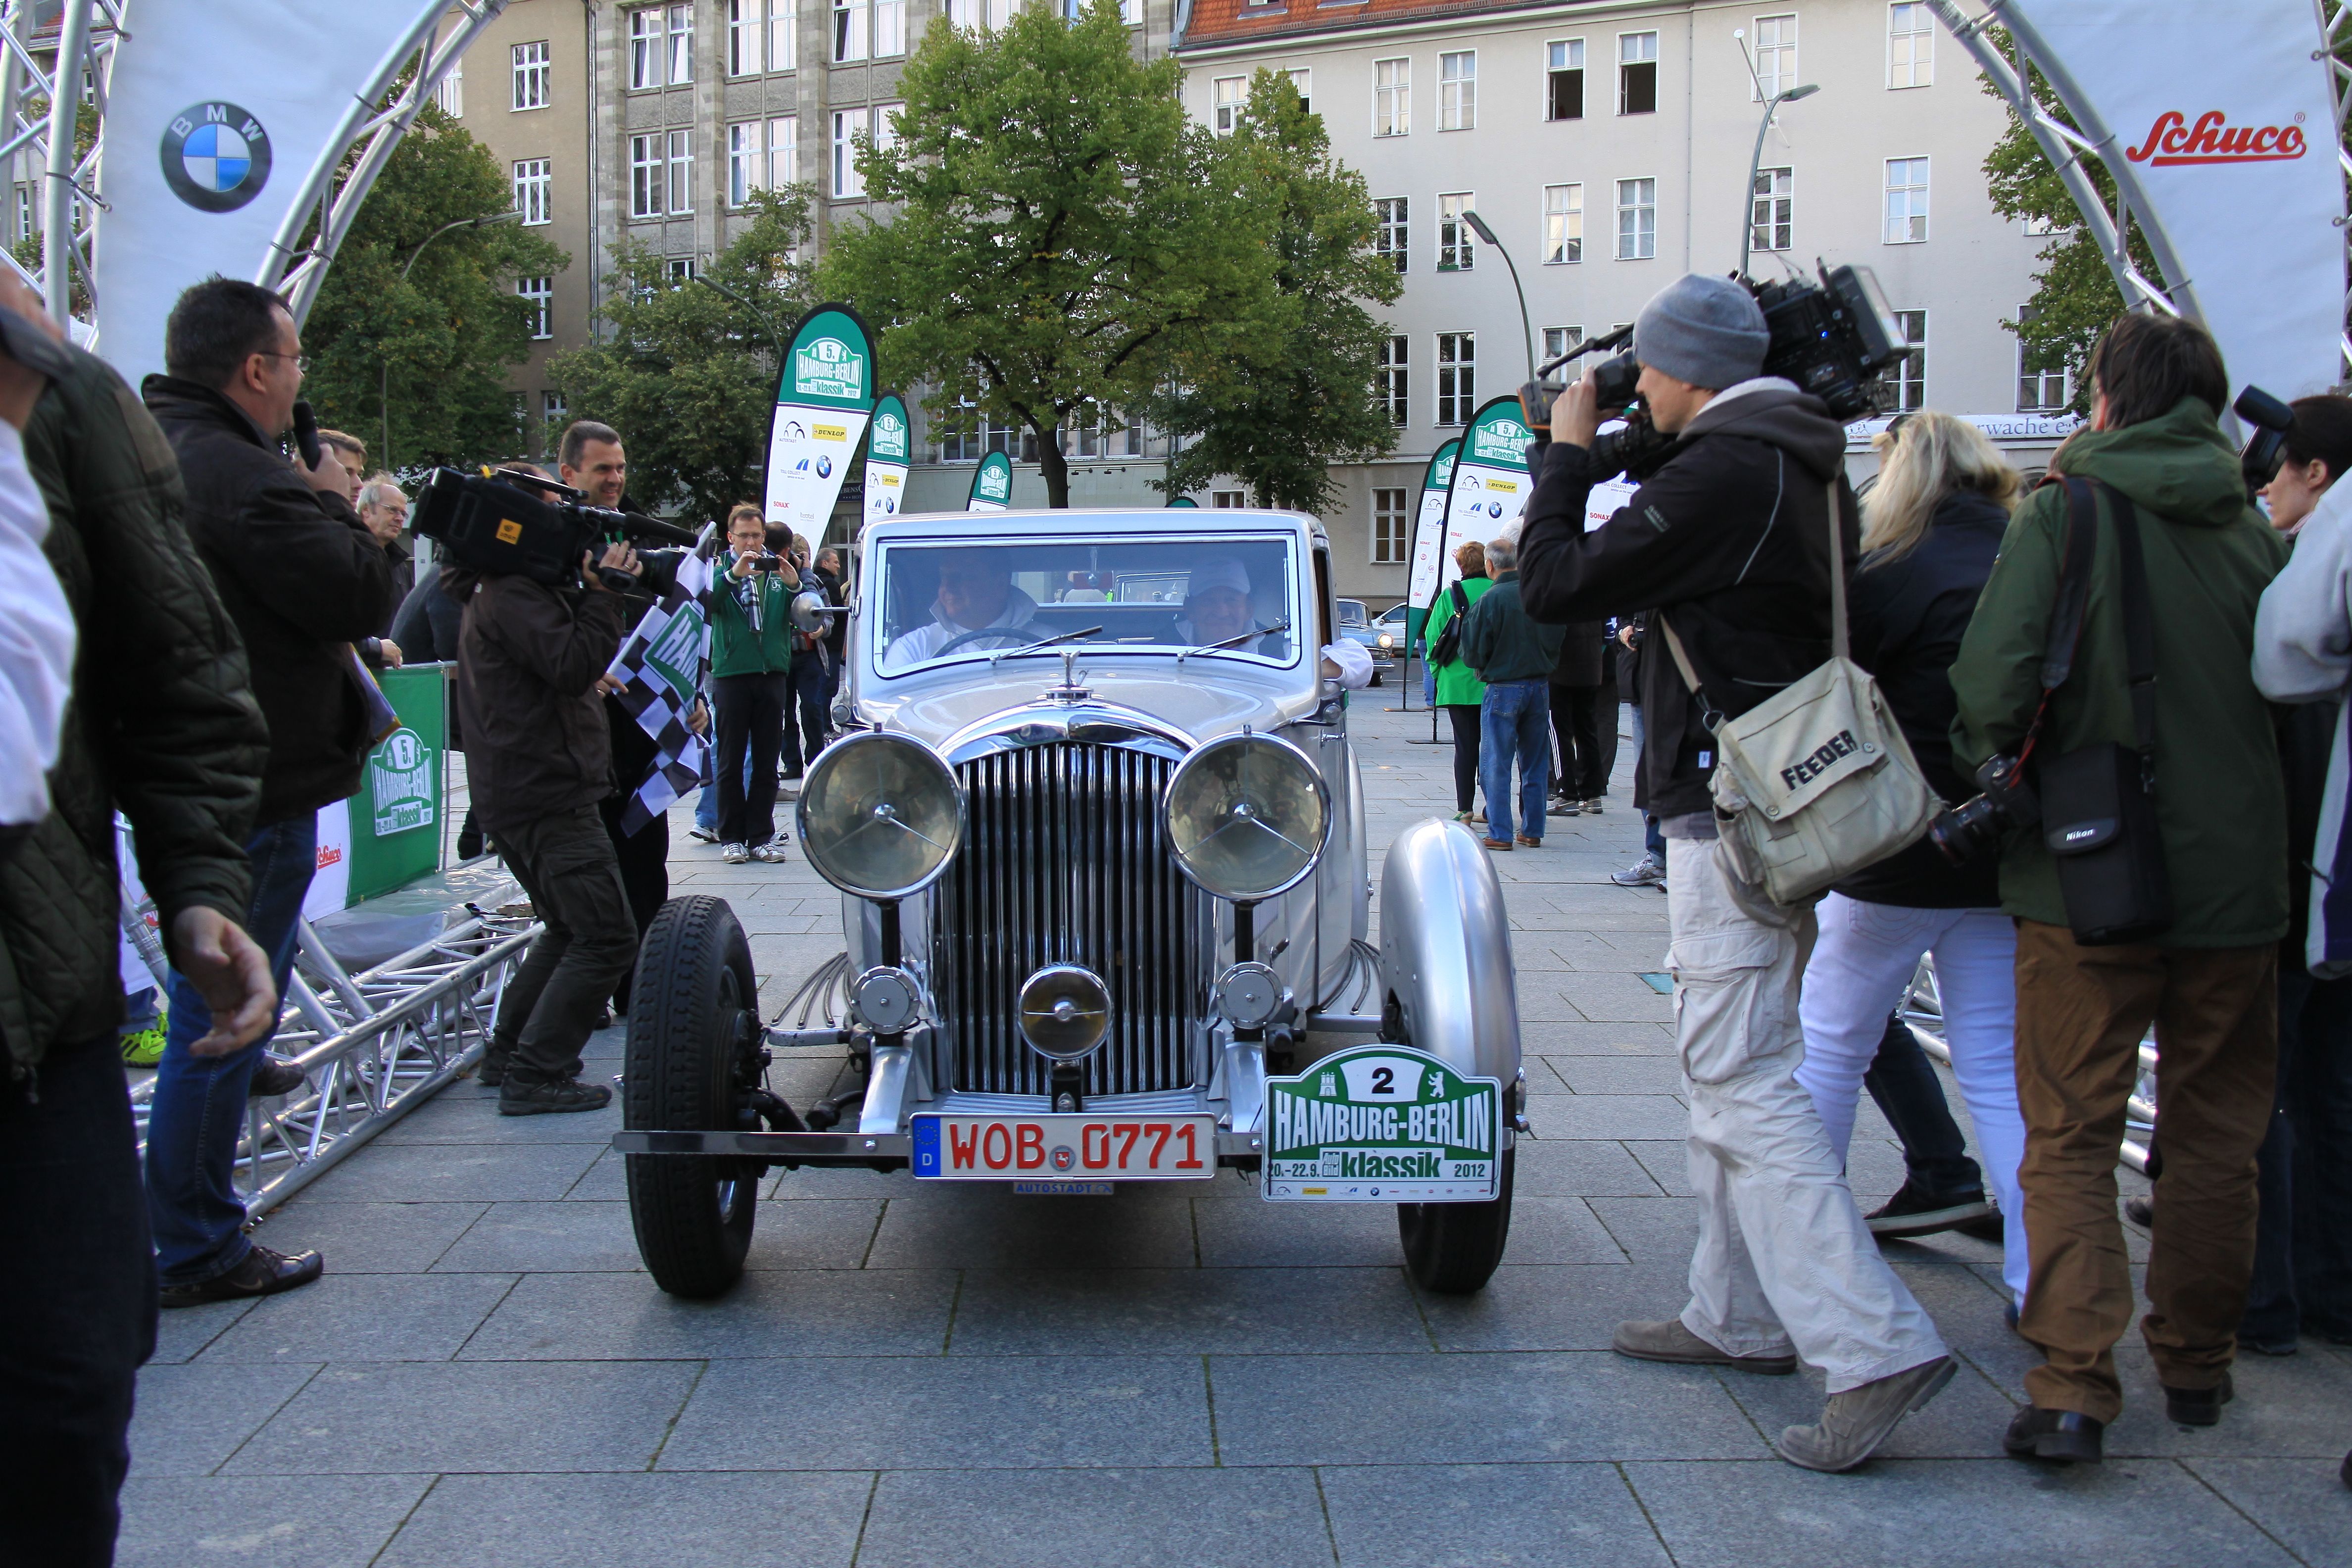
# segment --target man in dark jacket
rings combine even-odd
[[[1738,879],[1720,853],[1708,785],[1716,748],[1706,717],[1743,713],[1830,658],[1831,571],[1845,572],[1858,536],[1843,468],[1844,432],[1818,400],[1760,371],[1769,333],[1746,289],[1726,279],[1688,276],[1651,300],[1635,324],[1641,395],[1659,431],[1681,437],[1678,451],[1599,530],[1583,529],[1588,490],[1601,479],[1588,453],[1601,413],[1590,376],[1558,398],[1522,535],[1522,593],[1530,615],[1560,622],[1650,611],[1643,670],[1645,800],[1665,825],[1670,952],[1701,1224],[1688,1303],[1678,1319],[1621,1324],[1614,1348],[1636,1358],[1786,1373],[1801,1358],[1826,1370],[1828,1399],[1820,1424],[1784,1431],[1781,1457],[1808,1469],[1843,1470],[1860,1463],[1949,1379],[1954,1370],[1931,1321],[1878,1254],[1811,1099],[1794,1077],[1804,1050],[1795,1002],[1801,959],[1813,933],[1811,907],[1782,908]],[[1832,501],[1843,510],[1838,550],[1831,551]]]
[[[0,1255],[10,1258],[16,1282],[0,1297],[0,1558],[77,1567],[111,1563],[135,1373],[154,1345],[155,1271],[132,1119],[115,1040],[123,996],[118,966],[120,889],[112,813],[129,817],[167,952],[210,1007],[214,1025],[189,1044],[198,1056],[242,1051],[277,1016],[267,954],[240,930],[250,886],[243,847],[259,794],[267,738],[236,630],[176,516],[182,494],[171,448],[128,387],[100,359],[62,349],[69,367],[46,394],[13,363],[0,359],[0,445],[22,447],[51,521],[44,548],[81,633],[58,758],[47,775],[53,807],[0,863],[0,1037],[7,1068],[0,1091]],[[40,306],[0,283],[0,300],[37,321]]]
[[[581,1052],[616,983],[635,959],[638,932],[600,805],[613,791],[612,746],[599,682],[623,640],[624,601],[592,569],[576,586],[551,586],[517,575],[481,576],[451,567],[443,575],[452,597],[467,605],[459,649],[458,709],[467,738],[469,778],[481,824],[528,894],[544,928],[504,992],[478,1078],[500,1089],[499,1110],[509,1115],[594,1110],[610,1102],[609,1088],[580,1080]],[[606,549],[601,564],[634,572],[635,553],[625,544]]]
[[[1549,766],[1548,677],[1558,661],[1564,630],[1558,625],[1538,623],[1523,607],[1517,567],[1518,533],[1515,528],[1486,545],[1486,560],[1494,575],[1494,587],[1477,600],[1465,617],[1460,644],[1462,657],[1483,682],[1479,766],[1488,825],[1484,846],[1494,852],[1540,847],[1545,825],[1546,783]],[[1511,786],[1515,760],[1522,781],[1516,838]]]
[[[1999,865],[2001,907],[2017,921],[2016,1076],[2027,1141],[2020,1172],[2032,1273],[2018,1331],[2047,1358],[2023,1378],[2029,1400],[2004,1438],[2011,1454],[2061,1461],[2096,1459],[2123,1396],[2112,1347],[2131,1324],[2135,1292],[2116,1209],[2115,1173],[2141,1038],[2154,1022],[2161,1058],[2162,1160],[2142,1331],[2173,1421],[2210,1426],[2233,1394],[2230,1370],[2253,1258],[2258,1150],[2275,1089],[2277,943],[2288,928],[2286,798],[2270,710],[2249,669],[2257,606],[2287,551],[2246,498],[2236,456],[2217,423],[2230,395],[2221,356],[2200,327],[2171,317],[2128,315],[2116,321],[2093,353],[2094,423],[2061,447],[2053,468],[2095,486],[2100,532],[2072,674],[2049,698],[2034,752],[2038,766],[2095,744],[2138,748],[2123,625],[2118,497],[2130,502],[2142,547],[2154,646],[2152,773],[2158,849],[2170,883],[2171,924],[2142,941],[2086,946],[2074,937],[2055,860],[2041,830],[2010,834]],[[2044,485],[2018,510],[1949,674],[1958,704],[1953,762],[1961,774],[2019,747],[2045,702],[2040,678],[2069,525],[2068,487]]]
[[[187,529],[242,637],[271,745],[247,851],[254,877],[244,924],[268,954],[281,994],[293,962],[301,910],[315,867],[317,811],[355,794],[373,736],[356,644],[387,624],[394,604],[391,562],[350,506],[351,478],[325,447],[317,469],[302,469],[278,451],[301,384],[304,364],[295,321],[278,295],[250,284],[215,277],[184,291],[166,322],[166,374],[148,377],[142,394],[176,453],[187,493]],[[249,1242],[231,1167],[247,1093],[285,1093],[301,1085],[299,1070],[265,1058],[260,1047],[210,1058],[190,1049],[212,1026],[203,997],[181,976],[169,984],[171,1018],[151,1110],[146,1175],[165,1307],[267,1294],[310,1282],[323,1268],[315,1252],[290,1258]]]

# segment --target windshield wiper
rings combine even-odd
[[[1286,621],[1269,626],[1252,629],[1216,642],[1187,648],[1179,653],[1177,662],[1180,667],[1185,658],[1192,655],[1231,650],[1242,643],[1286,632],[1290,629],[1290,624]]]
[[[1104,628],[1098,626],[1060,633],[1024,646],[1001,650],[992,655],[990,660],[992,670],[1001,659],[1010,657],[1017,657],[1062,643],[1080,639],[1099,634]]]

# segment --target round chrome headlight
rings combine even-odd
[[[1231,901],[1255,901],[1274,896],[1295,885],[1313,868],[1322,850],[1331,824],[1328,791],[1315,766],[1297,747],[1272,736],[1244,733],[1215,740],[1196,750],[1175,770],[1162,804],[1163,823],[1181,870],[1204,891]]]
[[[1024,1037],[1041,1054],[1057,1061],[1076,1061],[1095,1049],[1106,1037],[1109,1019],[1109,998],[1104,982],[1091,971],[1076,964],[1055,964],[1040,970],[1023,984],[1019,997],[1020,1024]]]
[[[905,898],[928,885],[942,872],[960,843],[964,814],[964,792],[948,764],[933,750],[908,737],[879,731],[851,734],[824,750],[809,769],[797,810],[803,845],[812,864],[831,884],[855,896],[881,900]]]

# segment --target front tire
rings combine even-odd
[[[1399,1204],[1398,1222],[1408,1273],[1417,1285],[1439,1294],[1469,1294],[1483,1289],[1501,1261],[1507,1241],[1514,1185],[1515,1149],[1503,1152],[1497,1198],[1481,1203]]]
[[[724,900],[700,895],[670,900],[659,910],[641,942],[632,996],[625,1083],[625,1126],[631,1131],[736,1131],[741,1124],[739,1110],[759,1080],[757,981],[744,932]],[[631,1216],[642,1259],[662,1290],[700,1300],[721,1295],[740,1278],[752,1232],[762,1163],[720,1157],[635,1154],[625,1157]]]

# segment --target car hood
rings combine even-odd
[[[1007,669],[992,678],[949,682],[859,703],[862,718],[944,749],[983,735],[1035,726],[1036,738],[1045,740],[1072,724],[1118,726],[1122,720],[1174,742],[1197,743],[1244,729],[1271,730],[1313,716],[1320,699],[1311,675],[1299,669],[1273,669],[1196,657],[1179,668],[1172,658],[1141,663],[1107,660],[1095,668],[1080,662],[1077,685],[1088,694],[1081,699],[1048,695],[1062,680],[1060,663],[1029,659],[1019,676]]]

